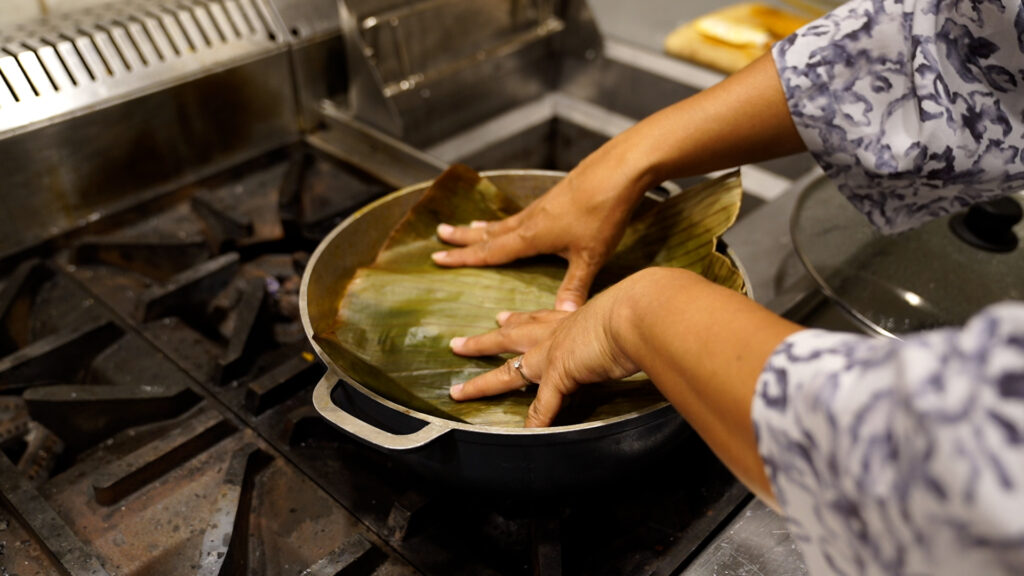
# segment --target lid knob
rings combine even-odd
[[[1024,211],[1019,203],[1010,197],[1002,197],[993,200],[975,203],[967,211],[956,214],[949,221],[950,228],[958,238],[970,245],[985,250],[995,252],[1010,252],[1018,247],[1018,239],[1012,229],[1024,216]]]

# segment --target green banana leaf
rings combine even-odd
[[[437,223],[456,223],[503,218],[520,209],[488,181],[464,166],[454,166],[439,177],[392,233],[373,265],[356,271],[339,306],[337,326],[330,332],[317,337],[342,369],[356,373],[362,385],[406,407],[475,425],[521,427],[536,390],[533,386],[493,398],[457,403],[448,398],[448,387],[500,366],[508,357],[465,358],[453,354],[447,345],[451,338],[483,333],[495,329],[495,315],[502,310],[532,310],[550,308],[567,266],[563,259],[551,257],[535,258],[500,267],[446,269],[434,265],[429,254],[447,247],[434,236]],[[636,211],[618,248],[595,282],[595,292],[647,266],[671,266],[689,269],[737,291],[743,291],[743,279],[728,259],[715,252],[717,239],[736,219],[742,194],[738,172],[697,185],[663,202],[654,202]],[[595,421],[626,414],[664,401],[657,389],[642,376],[624,381],[588,385],[572,397],[559,415],[556,425]],[[345,354],[329,352],[341,348]]]

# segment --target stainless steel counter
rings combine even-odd
[[[685,570],[684,574],[726,576],[735,575],[752,576],[799,575],[808,573],[803,560],[782,518],[756,498],[743,509],[729,525],[717,535],[692,564]]]

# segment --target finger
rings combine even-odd
[[[522,211],[501,220],[482,222],[474,222],[470,225],[476,225],[485,224],[488,235],[494,237],[512,232],[521,226],[526,211]]]
[[[555,310],[573,312],[586,302],[592,283],[602,263],[581,258],[569,259],[568,269],[556,294]]]
[[[512,362],[507,362],[501,367],[471,379],[461,384],[456,384],[450,388],[450,395],[453,400],[459,401],[470,400],[504,393],[521,388],[526,385],[522,375],[512,366]]]
[[[443,223],[438,225],[436,229],[436,233],[439,239],[447,243],[461,246],[478,243],[486,240],[488,233],[485,222],[474,222],[469,226],[454,226]]]
[[[563,402],[563,396],[554,385],[550,385],[542,384],[538,389],[537,395],[529,407],[525,424],[526,428],[545,427],[550,426],[561,407]]]
[[[502,220],[490,221],[474,220],[467,226],[454,226],[443,222],[437,226],[436,231],[438,238],[447,243],[463,246],[479,243],[514,230],[519,224],[519,216],[517,214]]]
[[[435,263],[441,266],[451,267],[472,266],[494,266],[504,264],[528,256],[535,255],[535,251],[531,253],[517,234],[506,234],[462,248],[434,253],[431,256]]]
[[[510,352],[523,353],[548,336],[550,329],[548,324],[538,324],[534,323],[513,327],[507,326],[487,333],[468,337],[461,337],[453,338],[450,342],[450,347],[454,353],[464,356],[479,356],[492,355]]]
[[[497,315],[497,322],[499,326],[506,327],[515,327],[532,324],[543,323],[551,323],[560,320],[566,316],[568,312],[556,310],[546,309],[527,312],[502,312]]]

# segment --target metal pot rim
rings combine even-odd
[[[629,413],[605,419],[577,424],[539,428],[515,428],[495,426],[488,426],[458,422],[420,412],[394,402],[375,393],[350,377],[336,365],[316,341],[309,314],[307,294],[312,271],[329,245],[352,223],[381,205],[390,202],[395,198],[421,190],[429,186],[431,180],[404,187],[381,197],[355,211],[340,223],[323,238],[311,256],[302,277],[299,300],[302,323],[308,340],[318,356],[329,367],[325,378],[332,377],[343,380],[357,391],[397,412],[405,414],[435,426],[441,426],[448,430],[457,430],[482,434],[528,436],[550,436],[605,428],[619,430],[627,421],[634,421],[638,426],[647,421],[645,417],[659,411],[676,412],[667,400]],[[564,177],[567,173],[563,171],[532,169],[505,169],[480,172],[482,177],[519,175]],[[747,275],[732,253],[726,249],[745,280]],[[746,282],[749,297],[753,297],[749,290],[750,283]],[[322,402],[330,398],[321,398]]]

